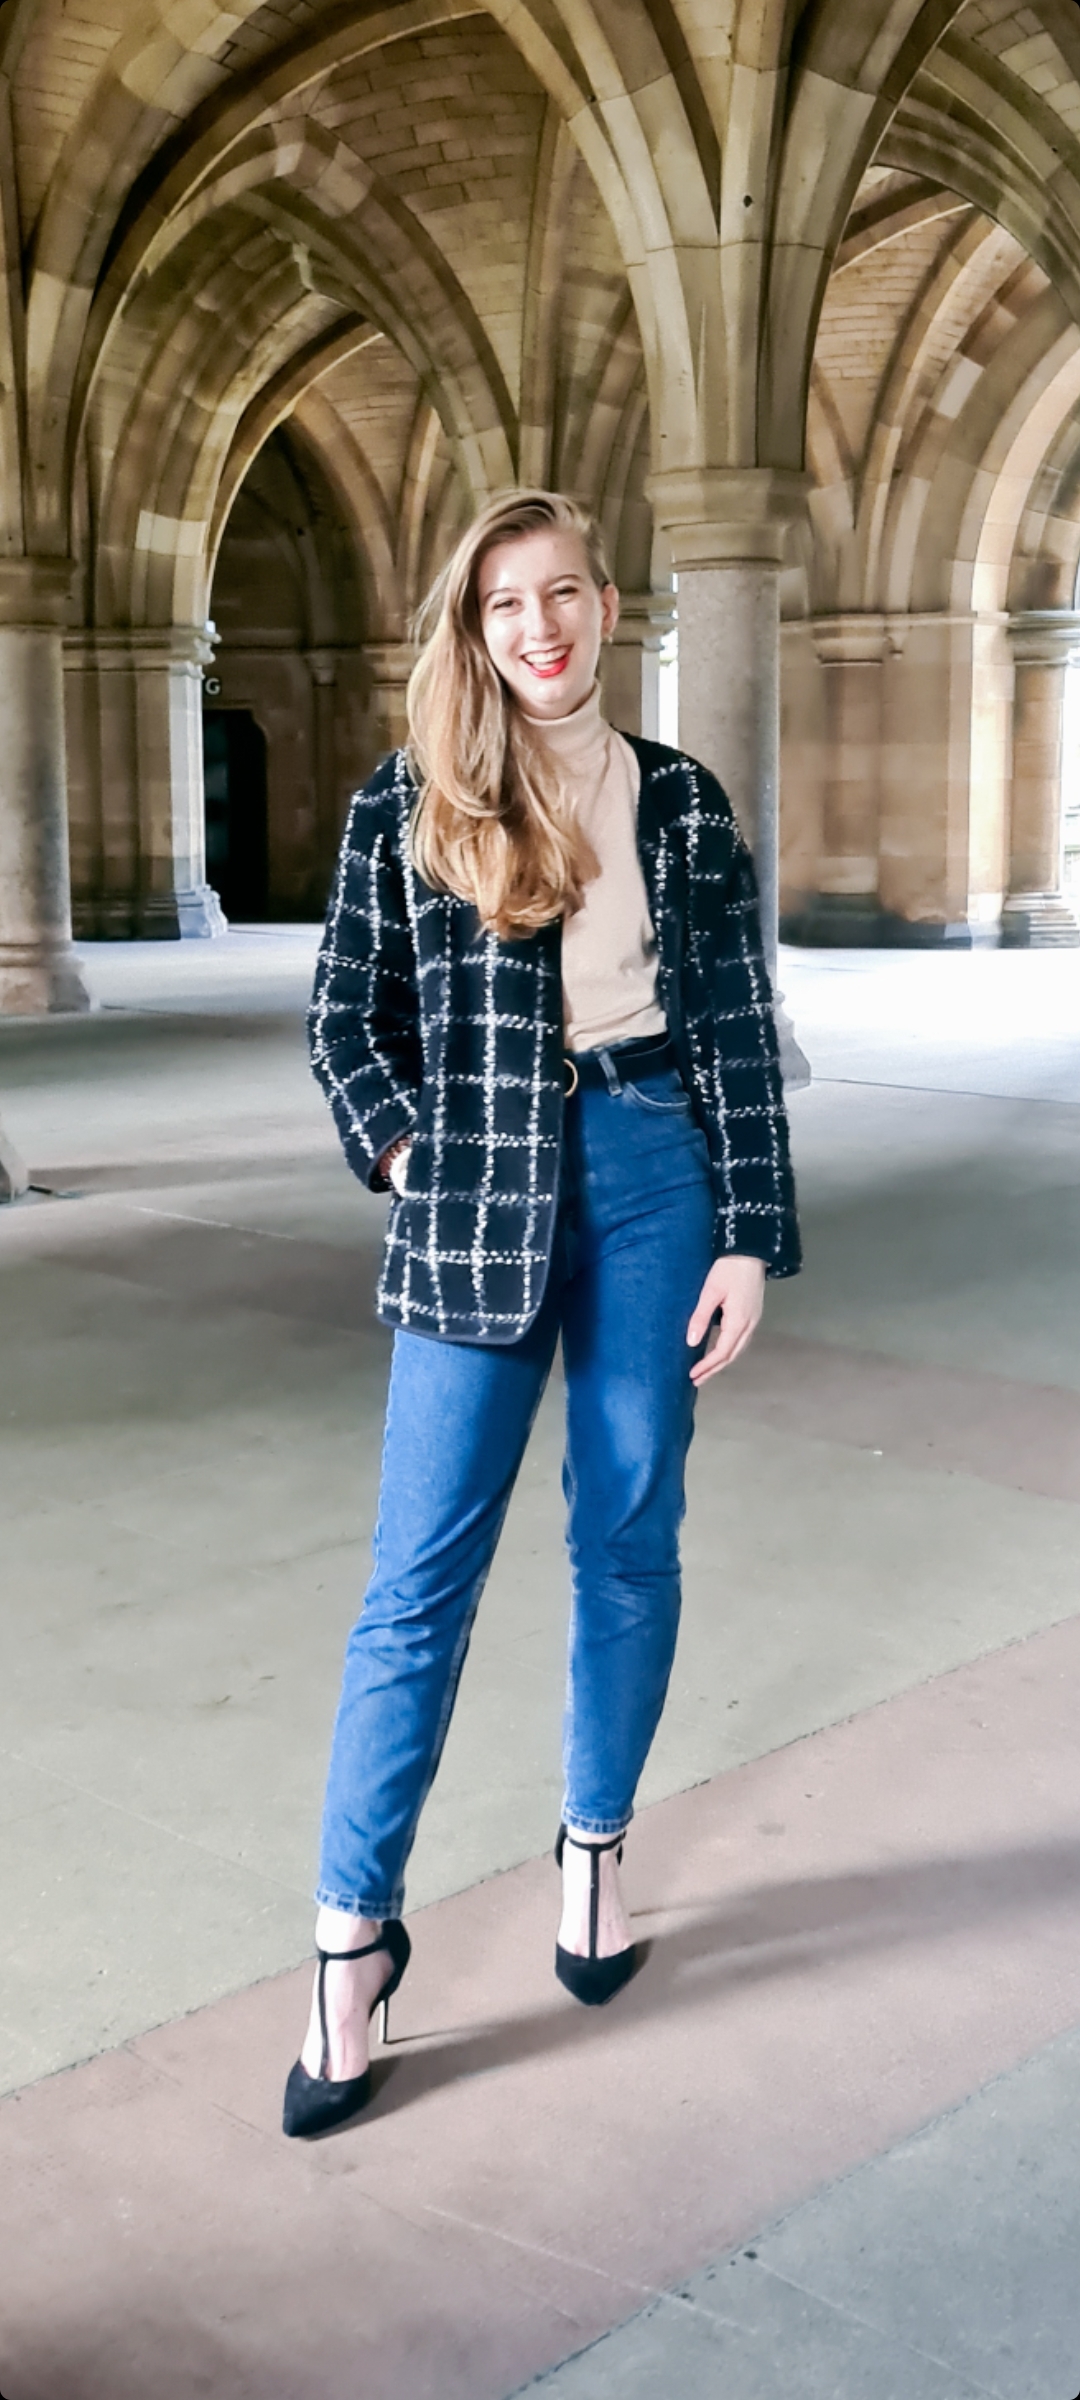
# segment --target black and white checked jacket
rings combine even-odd
[[[398,1136],[412,1134],[405,1198],[393,1197],[376,1306],[384,1322],[451,1339],[508,1345],[523,1336],[543,1300],[555,1218],[565,1083],[560,922],[513,941],[482,933],[472,905],[426,887],[410,865],[406,835],[417,792],[401,750],[387,759],[352,802],[331,897],[308,1022],[314,1071],[329,1098],[348,1163],[374,1191],[387,1188],[377,1163]],[[633,740],[641,771],[637,842],[658,946],[658,990],[698,1122],[707,1139],[716,1203],[715,1253],[752,1253],[777,1277],[798,1272],[800,1250],[770,987],[763,957],[753,868],[726,796],[712,775],[688,757],[649,741]]]

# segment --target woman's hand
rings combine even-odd
[[[709,1271],[687,1331],[687,1343],[694,1348],[704,1339],[717,1312],[721,1312],[719,1325],[713,1325],[705,1353],[690,1369],[691,1380],[697,1387],[732,1363],[748,1346],[762,1314],[765,1282],[765,1262],[753,1257],[733,1254],[717,1260]]]
[[[408,1161],[412,1145],[412,1137],[407,1135],[398,1138],[382,1155],[378,1163],[380,1173],[388,1179],[397,1194],[403,1198],[405,1192]]]

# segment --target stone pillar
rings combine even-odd
[[[217,896],[206,883],[202,737],[202,673],[213,657],[211,633],[193,628],[90,630],[70,635],[66,650],[79,923],[99,938],[206,938],[228,930]]]
[[[63,682],[62,632],[72,573],[66,561],[21,558],[0,563],[0,1012],[16,1014],[86,1010],[91,1002],[72,947]]]
[[[1009,887],[1002,914],[1001,945],[1019,948],[1080,945],[1080,924],[1063,896],[1062,738],[1065,673],[1071,659],[1080,652],[1080,614],[1063,610],[1021,612],[1010,618],[1008,632],[1014,663],[1012,766],[1009,849]]]
[[[315,824],[317,850],[320,857],[334,858],[341,838],[336,782],[336,743],[337,657],[330,649],[306,652],[306,661],[312,678]]]
[[[882,664],[893,648],[884,617],[868,613],[817,618],[811,625],[814,648],[824,670],[825,750],[822,790],[821,849],[814,892],[804,912],[799,939],[827,946],[876,944],[880,934],[879,865],[883,691]]]
[[[659,705],[659,666],[662,643],[675,617],[674,597],[671,593],[631,592],[622,594],[619,619],[613,638],[602,655],[601,672],[605,713],[621,731],[658,739]]]
[[[205,818],[202,735],[202,675],[214,654],[209,631],[174,627],[161,631],[140,631],[132,636],[135,677],[141,865],[140,934],[150,938],[209,938],[228,930],[219,900],[205,878]]]
[[[755,860],[761,899],[762,927],[769,970],[775,985],[778,927],[779,805],[779,577],[787,527],[804,510],[807,477],[783,470],[730,468],[711,470],[664,470],[650,479],[649,492],[657,525],[666,534],[678,583],[679,744],[717,774],[731,800]],[[777,995],[777,1022],[785,1080],[795,1085],[809,1080],[810,1068],[799,1050]]]
[[[881,775],[879,874],[882,940],[891,945],[961,947],[996,940],[1004,889],[1013,668],[1002,619],[992,613],[934,611],[889,616],[890,653],[885,662]]]
[[[363,656],[370,678],[368,706],[375,746],[373,760],[403,745],[407,739],[406,690],[417,653],[411,644],[404,642],[365,644]]]

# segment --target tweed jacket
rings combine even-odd
[[[412,1135],[405,1196],[392,1198],[377,1302],[387,1323],[468,1343],[509,1344],[522,1337],[541,1305],[553,1242],[565,1091],[560,921],[510,941],[483,932],[472,904],[427,888],[410,863],[406,831],[417,794],[403,750],[386,759],[352,802],[330,900],[308,1023],[314,1070],[330,1101],[348,1164],[372,1190],[387,1188],[377,1162],[400,1135]],[[709,1158],[715,1201],[715,1254],[752,1253],[777,1277],[798,1271],[800,1252],[770,986],[763,957],[753,868],[726,796],[710,773],[676,750],[634,739],[641,772],[637,840],[658,949],[658,991]]]

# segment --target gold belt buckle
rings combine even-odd
[[[579,1087],[580,1078],[576,1064],[572,1057],[564,1054],[564,1066],[569,1069],[572,1080],[566,1084],[564,1095],[567,1099],[573,1095]]]

